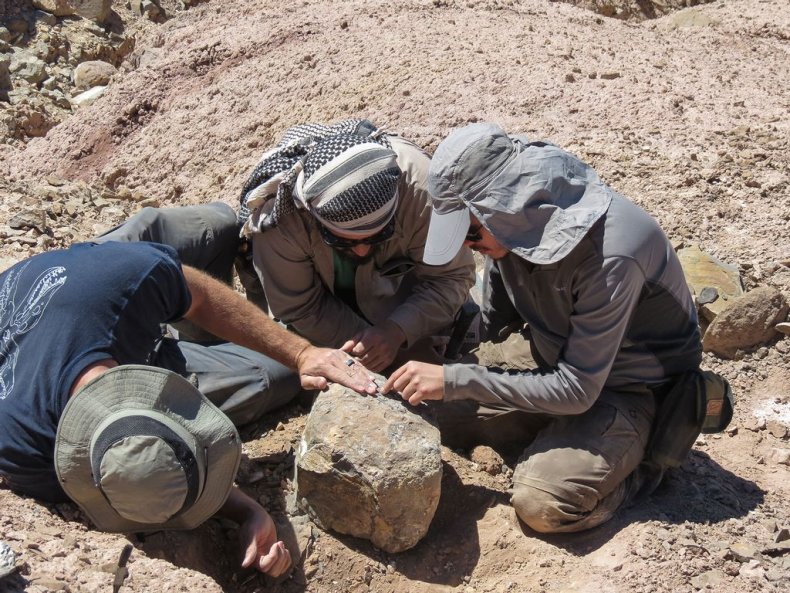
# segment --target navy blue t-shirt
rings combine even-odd
[[[120,364],[146,364],[161,336],[160,324],[181,319],[191,305],[191,298],[175,249],[159,244],[110,242],[103,244],[83,243],[64,250],[35,255],[0,274],[0,472],[13,490],[49,501],[68,500],[57,481],[53,462],[54,444],[59,419],[66,405],[71,387],[80,373],[91,364],[110,357]]]

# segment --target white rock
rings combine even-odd
[[[0,541],[0,579],[8,575],[15,570],[16,555],[10,546],[6,543]]]
[[[72,107],[77,108],[87,106],[91,104],[104,94],[107,87],[105,86],[96,86],[73,97],[70,100]]]

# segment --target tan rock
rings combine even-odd
[[[111,0],[33,0],[32,4],[36,7],[46,12],[59,16],[72,16],[76,15],[81,17],[99,22],[104,22],[110,14],[111,6]]]
[[[109,82],[112,75],[116,72],[116,68],[110,63],[98,60],[91,60],[79,64],[75,69],[73,75],[75,86],[81,89],[87,89],[98,86],[106,86]]]
[[[748,348],[768,341],[777,335],[775,324],[787,318],[788,304],[784,296],[777,289],[770,287],[762,287],[749,292],[742,297],[732,302],[712,321],[703,338],[703,351],[715,353],[726,358],[734,358],[736,350]]]
[[[688,283],[695,295],[699,296],[705,288],[714,288],[719,296],[713,301],[700,306],[700,313],[708,321],[712,321],[734,299],[743,295],[743,290],[739,273],[737,267],[722,262],[713,256],[704,252],[696,244],[678,250],[678,256]]]

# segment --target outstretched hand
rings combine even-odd
[[[349,341],[340,349],[321,348],[310,346],[304,349],[297,358],[297,365],[302,387],[306,389],[326,389],[330,381],[335,382],[363,394],[376,394],[377,388],[373,376],[365,366],[348,353],[353,346],[353,342]]]
[[[277,534],[275,525],[271,517],[264,509],[261,508],[257,511],[249,514],[248,518],[240,525],[239,534],[241,546],[244,551],[244,558],[242,562],[242,567],[247,568],[251,566],[264,573],[274,577],[284,574],[291,567],[291,556],[284,543],[277,540]]]
[[[444,371],[441,365],[410,361],[393,372],[381,389],[384,394],[393,391],[398,392],[404,400],[415,406],[426,400],[442,400],[444,396]]]

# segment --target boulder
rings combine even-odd
[[[157,0],[130,0],[130,7],[133,12],[141,16],[144,16],[150,20],[156,22],[160,20],[165,16],[163,11]]]
[[[297,454],[296,465],[296,499],[298,506],[323,528],[370,540],[377,547],[391,553],[407,550],[417,544],[427,531],[439,502],[442,470],[439,430],[399,400],[383,396],[366,397],[334,384],[328,391],[321,393],[313,404]]]
[[[33,84],[43,81],[47,76],[45,62],[31,54],[27,52],[20,52],[14,54],[11,60],[9,68],[11,73],[15,76]]]
[[[113,65],[107,62],[98,60],[91,60],[79,64],[75,69],[73,75],[74,83],[77,88],[83,89],[87,89],[98,86],[106,86],[109,82],[116,69]]]
[[[109,16],[111,9],[112,0],[32,0],[33,6],[56,16],[78,16],[99,22],[104,22]]]
[[[677,251],[687,281],[698,302],[701,314],[709,323],[733,300],[743,295],[743,288],[737,267],[727,264],[704,252],[695,244]]]
[[[726,358],[733,358],[737,350],[749,348],[768,341],[778,335],[775,325],[787,319],[788,304],[781,292],[771,287],[762,287],[747,293],[740,298],[730,303],[711,323],[703,337],[703,351],[712,352]]]

